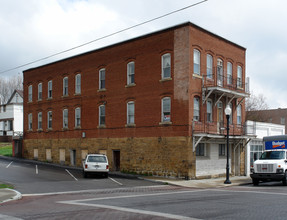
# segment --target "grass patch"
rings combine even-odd
[[[10,156],[11,158],[12,154],[12,145],[0,145],[0,155],[5,156]]]
[[[0,189],[4,188],[8,188],[13,189],[14,187],[12,185],[8,184],[0,184]]]

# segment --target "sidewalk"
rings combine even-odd
[[[1,204],[2,203],[7,202],[9,201],[21,199],[22,197],[21,193],[18,192],[12,189],[4,188],[2,189],[0,189],[0,206]]]
[[[246,176],[236,176],[234,177],[230,177],[231,184],[224,184],[225,178],[220,178],[204,179],[196,180],[198,179],[192,180],[185,180],[171,179],[152,177],[146,177],[143,179],[151,180],[149,181],[161,182],[169,184],[174,185],[185,187],[200,188],[216,188],[234,186],[245,185],[252,184],[252,180],[250,177]]]

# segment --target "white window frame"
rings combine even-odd
[[[130,124],[135,124],[135,105],[134,101],[131,101],[127,103],[127,122],[128,126]]]
[[[41,130],[42,128],[42,120],[43,122],[42,117],[42,112],[38,112],[38,130]]]
[[[233,78],[232,80],[233,72],[233,66],[231,62],[227,62],[227,84],[232,85],[232,82]]]
[[[28,102],[32,102],[32,93],[33,89],[32,85],[29,85],[28,90]]]
[[[38,100],[42,100],[42,93],[43,95],[42,90],[42,86],[43,88],[42,83],[39,83],[38,86]]]
[[[52,111],[48,111],[47,114],[47,129],[52,129]]]
[[[169,97],[163,97],[161,103],[162,103],[161,105],[162,107],[161,112],[162,118],[161,120],[163,123],[168,122],[166,123],[171,122],[171,98]],[[165,106],[166,105],[168,106]]]
[[[78,106],[75,110],[75,127],[77,128],[81,127],[81,108],[79,107]]]
[[[242,121],[241,115],[242,117],[241,113],[242,115],[242,107],[243,106],[239,105],[237,107],[237,125],[241,125]]]
[[[63,128],[66,129],[68,128],[68,109],[63,109]]]
[[[77,74],[75,77],[75,94],[81,94],[81,74]]]
[[[207,54],[207,71],[206,69],[207,73],[207,78],[212,79],[213,77],[213,56],[209,54]]]
[[[105,105],[100,105],[99,108],[99,126],[105,126],[106,122],[106,110]],[[103,108],[103,112],[102,112],[102,110]],[[104,113],[105,114],[101,114],[103,113]]]
[[[239,88],[243,88],[242,83],[242,67],[238,65],[237,68],[237,87]]]
[[[195,121],[199,121],[200,119],[200,102],[199,97],[194,97],[194,105],[193,120]]]
[[[194,74],[199,75],[200,75],[200,51],[196,49],[194,49],[193,52],[193,64],[194,62],[193,68]]]
[[[28,116],[28,130],[32,130],[32,113],[29,113]]]
[[[106,79],[105,81],[106,76],[105,72],[106,72],[105,68],[103,68],[99,70],[99,89],[102,90],[100,89],[105,89],[106,88],[105,85]]]
[[[64,77],[63,80],[63,96],[68,96],[68,77]]]
[[[136,62],[132,61],[128,63],[127,66],[127,83],[128,85],[133,84],[135,84],[135,63]]]
[[[207,112],[206,116],[207,118],[206,117],[207,122],[212,122],[213,113],[212,102],[211,100],[207,100],[206,105],[206,114]]]
[[[52,80],[51,80],[49,81],[48,82],[48,98],[52,98]]]
[[[169,53],[165,53],[167,54],[162,55],[162,60],[161,58],[162,64],[162,79],[171,78],[171,54]]]

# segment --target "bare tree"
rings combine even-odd
[[[260,121],[265,121],[266,119],[264,113],[265,112],[259,112],[263,110],[268,110],[269,108],[268,104],[266,103],[266,99],[263,94],[259,94],[257,97],[253,92],[250,97],[246,99],[245,107],[246,109],[246,118],[247,120]]]
[[[0,104],[4,104],[7,103],[7,102],[15,89],[19,90],[23,90],[23,80],[22,76],[18,75],[19,76],[14,76],[10,78],[0,78]]]

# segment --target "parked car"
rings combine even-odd
[[[100,174],[105,175],[103,176],[108,177],[109,169],[108,159],[106,155],[98,154],[88,154],[84,160],[83,161],[83,175],[85,179],[89,173],[93,173]]]

